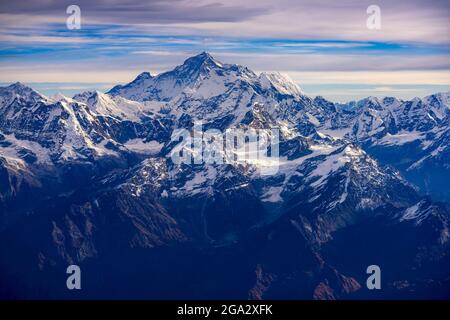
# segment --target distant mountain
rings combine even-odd
[[[450,122],[450,92],[432,95],[421,99],[416,98],[410,101],[403,101],[393,98],[368,98],[346,106],[331,103],[322,99],[320,104],[334,106],[337,111],[325,119],[319,121],[317,127],[319,131],[339,138],[343,136],[358,144],[382,163],[392,165],[399,169],[406,178],[419,187],[421,191],[437,200],[450,201],[450,195],[447,180],[450,176],[449,148]]]
[[[46,97],[19,83],[0,89],[0,297],[97,298],[265,298],[316,299],[363,298],[444,298],[450,294],[449,205],[433,199],[447,200],[449,95],[444,93],[410,101],[370,98],[344,105],[306,96],[298,86],[281,74],[257,74],[243,66],[221,63],[205,52],[187,60],[172,70],[155,76],[145,71],[129,84],[116,86],[107,93],[85,92],[70,98],[62,96]],[[265,141],[274,138],[271,129],[278,129],[279,161],[235,161],[236,150],[216,150],[225,163],[176,164],[170,156],[175,152],[197,156],[197,151],[190,145],[181,146],[170,139],[174,130],[182,128],[198,135],[198,121],[204,130],[266,130],[259,138]],[[70,264],[79,264],[83,271],[83,293],[65,290],[65,268]],[[382,268],[383,291],[371,291],[365,287],[366,267],[375,263]],[[264,175],[262,169],[275,169]]]

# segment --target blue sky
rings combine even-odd
[[[29,1],[24,3],[6,0],[0,3],[0,82],[5,84],[17,81],[26,83],[46,94],[61,92],[68,95],[88,89],[106,90],[116,84],[131,81],[139,72],[146,71],[156,74],[172,68],[190,56],[206,50],[223,62],[243,64],[255,71],[278,71],[288,74],[309,95],[322,95],[332,100],[345,101],[370,96],[394,96],[406,98],[450,90],[450,6],[447,1],[431,0],[376,1],[381,10],[381,30],[371,30],[366,27],[367,9],[374,1],[356,0],[330,1],[317,0],[243,1],[198,0],[144,1],[131,0],[119,1]],[[81,30],[69,30],[66,26],[66,7],[75,3],[81,8]]]

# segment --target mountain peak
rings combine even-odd
[[[442,92],[434,94],[424,97],[423,101],[424,100],[430,103],[431,103],[434,101],[438,102],[438,105],[442,105],[445,108],[450,109],[450,91],[446,91],[448,92]]]
[[[108,94],[117,95],[120,91],[124,89],[131,88],[134,86],[141,86],[145,85],[148,81],[151,81],[154,77],[149,73],[151,72],[142,72],[131,82],[126,85],[118,85],[114,86],[111,90],[107,92]]]
[[[381,108],[382,108],[382,104],[379,98],[378,98],[374,96],[370,96],[358,101],[356,103],[359,108],[370,108],[378,110]]]
[[[143,72],[139,74],[130,84],[141,84],[147,81],[152,79],[154,77],[149,73],[151,72]]]
[[[296,83],[291,79],[288,75],[277,72],[268,73],[266,72],[262,72],[259,77],[259,79],[262,85],[266,89],[272,86],[280,93],[295,96],[299,96],[303,95],[303,93]]]
[[[143,72],[137,76],[135,80],[135,81],[138,80],[144,80],[153,78],[153,77],[150,72]]]
[[[221,63],[215,59],[212,55],[205,51],[195,56],[193,56],[185,60],[182,66],[183,67],[189,67],[190,69],[194,68],[195,69],[201,68],[203,66],[222,67],[222,63]]]
[[[12,99],[16,96],[19,96],[25,98],[23,99],[27,99],[35,101],[42,99],[47,99],[45,96],[41,95],[41,94],[30,87],[20,82],[16,82],[6,87],[0,87],[0,96],[1,96],[5,97],[1,100],[8,100]]]
[[[205,51],[204,51],[199,54],[191,57],[186,60],[193,59],[195,59],[205,61],[213,61],[214,59],[214,57],[209,53]]]
[[[20,82],[16,82],[6,87],[6,88],[10,90],[18,93],[19,92],[25,92],[23,91],[31,92],[31,91],[35,92],[32,88]]]
[[[73,97],[73,99],[80,102],[85,103],[91,106],[98,103],[99,102],[104,100],[109,101],[111,98],[106,94],[97,90],[93,90],[95,91],[87,91],[77,94]]]
[[[13,83],[9,86],[7,87],[12,88],[28,88],[27,86],[20,82],[17,82]]]
[[[51,101],[58,102],[63,101],[67,102],[71,102],[72,100],[72,98],[66,96],[60,92],[57,93],[50,96],[49,97]]]

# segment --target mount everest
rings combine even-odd
[[[0,89],[0,297],[94,298],[125,297],[146,298],[196,298],[305,299],[447,297],[450,293],[449,225],[450,179],[449,147],[450,92],[409,100],[369,98],[345,104],[333,103],[321,97],[310,98],[287,77],[280,74],[257,74],[243,66],[221,63],[205,51],[172,70],[155,76],[145,71],[129,84],[116,86],[106,93],[85,91],[70,98],[62,96],[46,97],[19,82]],[[279,170],[269,177],[258,174],[260,163],[174,164],[169,157],[174,147],[170,136],[176,128],[192,130],[196,121],[202,121],[204,129],[213,128],[222,131],[235,128],[280,129]],[[85,291],[76,293],[64,291],[64,271],[68,264],[80,264],[86,281]],[[383,290],[376,293],[365,288],[366,267],[371,264],[379,264],[383,272]]]

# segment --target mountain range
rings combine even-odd
[[[107,92],[83,92],[71,98],[60,95],[47,97],[20,83],[0,88],[0,298],[103,298],[196,299],[219,298],[261,299],[360,299],[450,298],[450,247],[449,236],[450,190],[448,183],[450,176],[450,91],[408,101],[390,97],[381,99],[373,97],[344,104],[331,102],[322,97],[310,98],[288,77],[278,73],[256,73],[243,66],[222,63],[204,51],[171,70],[157,75],[145,71],[128,84],[116,86]],[[195,123],[200,121],[205,129],[276,129],[280,131],[278,171],[270,175],[261,175],[258,168],[271,165],[259,162],[208,164],[176,164],[170,159],[175,147],[170,135],[177,129],[195,130]],[[69,264],[79,264],[83,273],[83,291],[70,291],[65,287],[66,269]],[[369,290],[366,286],[368,265],[379,265],[382,272],[382,290]]]

